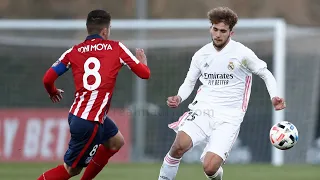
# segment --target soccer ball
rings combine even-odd
[[[272,127],[270,130],[270,140],[272,145],[278,149],[283,150],[287,150],[291,148],[297,143],[298,139],[298,131],[296,127],[291,123],[287,121],[283,121],[281,122],[276,124],[272,126]]]

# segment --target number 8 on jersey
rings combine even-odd
[[[96,89],[100,86],[101,82],[101,76],[98,71],[99,71],[100,67],[100,62],[97,58],[93,57],[89,57],[84,64],[83,84],[83,87],[88,90],[91,91],[95,90]],[[95,79],[95,80],[94,84],[90,85],[89,86],[88,80],[89,76],[93,76]],[[94,67],[92,68],[89,67],[91,66],[89,65],[94,64]]]

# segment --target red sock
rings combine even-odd
[[[67,171],[66,170],[64,166],[65,165],[61,165],[57,166],[57,167],[47,171],[40,176],[37,180],[67,180],[71,178],[71,177]]]
[[[111,150],[106,148],[102,145],[100,145],[97,152],[85,170],[85,171],[81,179],[82,180],[92,180],[104,167],[108,162],[109,160],[118,150]]]

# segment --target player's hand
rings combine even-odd
[[[141,49],[137,48],[136,51],[136,58],[142,63],[146,65],[147,65],[147,59],[143,49]]]
[[[276,111],[284,109],[286,107],[285,100],[282,98],[277,97],[273,97],[272,99],[272,103]]]
[[[60,102],[62,99],[63,98],[62,93],[64,93],[64,91],[60,89],[57,89],[57,92],[55,94],[51,94],[50,97],[50,98],[54,104],[55,103]]]
[[[167,100],[167,104],[170,108],[174,108],[178,107],[181,102],[181,97],[179,96],[170,96],[172,97],[168,97]]]

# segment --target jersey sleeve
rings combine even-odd
[[[144,64],[139,61],[131,52],[127,47],[120,42],[119,43],[120,50],[119,53],[119,60],[122,65],[125,65],[139,77],[143,79],[149,79],[150,75],[150,70],[147,65]]]
[[[71,52],[72,48],[69,49],[61,55],[61,56],[46,72],[43,78],[43,83],[46,90],[50,95],[54,94],[57,92],[57,88],[55,87],[54,83],[56,79],[67,71],[68,71],[69,67],[70,67],[69,54]]]
[[[192,58],[189,69],[183,83],[180,87],[177,95],[181,97],[181,101],[183,101],[187,99],[190,95],[192,92],[197,81],[201,74],[201,71],[198,64],[198,58],[195,54]]]
[[[276,79],[275,79],[273,75],[267,68],[267,64],[263,60],[259,59],[256,55],[252,50],[248,49],[247,53],[242,63],[244,64],[249,71],[257,75],[264,80],[265,83],[271,99],[274,97],[278,96],[277,85]]]
[[[63,53],[57,61],[53,64],[51,68],[55,71],[58,75],[59,76],[65,73],[70,67],[70,62],[69,57],[72,50],[72,48],[69,49]]]
[[[260,71],[268,67],[267,66],[267,65],[263,60],[259,59],[253,51],[249,49],[246,49],[246,51],[243,61],[242,59],[242,64],[251,72],[255,74],[258,74],[259,72]]]

